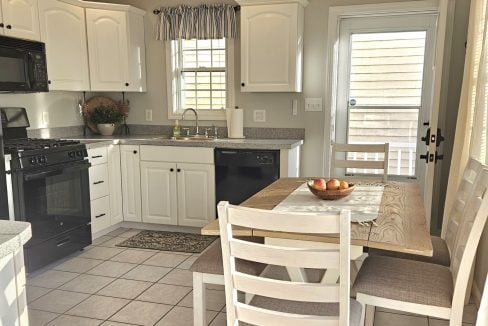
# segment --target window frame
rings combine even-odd
[[[175,41],[166,41],[165,45],[166,49],[166,75],[167,93],[168,119],[173,120],[182,119],[182,111],[179,110],[180,100],[179,96],[180,91],[179,73],[176,66],[176,57],[179,55],[174,55],[176,51]],[[234,47],[235,49],[234,39],[225,38],[226,56],[225,61],[226,83],[226,108],[232,108],[235,104],[235,87],[234,68],[235,56]],[[198,114],[199,120],[226,120],[225,110],[201,110],[197,110]],[[179,48],[181,52],[181,40],[177,40]],[[191,119],[194,119],[193,116],[187,116]],[[195,68],[197,71],[199,68]]]

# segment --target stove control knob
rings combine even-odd
[[[30,158],[29,163],[32,165],[36,165],[37,163],[37,161],[35,157],[31,157],[33,158]]]
[[[46,164],[47,160],[46,156],[39,156],[38,159],[38,163],[41,164]]]
[[[68,152],[69,159],[70,158],[75,158],[76,156],[76,152],[74,151],[70,151],[72,152]]]
[[[82,150],[78,150],[76,153],[77,156],[82,157],[84,156],[84,154]]]

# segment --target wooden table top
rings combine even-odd
[[[393,182],[387,182],[384,190],[378,217],[375,225],[362,225],[352,222],[351,235],[353,245],[428,256],[432,256],[433,250],[429,231],[426,222],[423,201],[419,185],[413,182]],[[278,180],[241,204],[241,206],[262,209],[271,210],[275,207],[302,184],[306,182],[304,178],[284,178]],[[338,243],[338,238],[330,236],[310,235],[276,232],[245,228],[235,229],[235,234],[241,236],[252,236],[282,238],[333,243]],[[205,235],[219,235],[218,219],[202,228],[201,233]]]

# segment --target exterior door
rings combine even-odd
[[[121,159],[122,181],[122,196],[124,221],[141,222],[141,193],[140,170],[140,161],[139,146],[133,145],[121,145]]]
[[[427,131],[437,128],[437,109],[432,108],[437,14],[411,14],[411,15],[356,18],[343,19],[340,24],[336,135],[336,143],[390,143],[389,172],[392,178],[413,179],[423,186],[426,208],[430,208],[432,189],[427,183],[432,179],[427,177],[428,169],[425,154],[428,150],[430,136],[425,139]],[[349,159],[360,159],[377,160],[382,158],[378,156],[369,157],[365,154],[355,153],[348,153]],[[348,169],[345,174],[382,173],[382,171],[366,171],[355,169]]]
[[[55,90],[78,91],[89,90],[89,80],[85,12],[84,8],[73,5],[56,0],[41,0],[39,4],[40,19],[41,39],[46,45],[48,72],[50,86],[50,90]]]
[[[177,208],[176,164],[163,162],[145,162],[141,162],[142,208],[142,221],[148,223],[153,223],[174,225],[178,225]]]
[[[5,26],[4,31],[5,35],[13,37],[40,41],[40,35],[39,16],[38,7],[38,0],[2,0],[3,18],[3,22]]]
[[[215,177],[214,166],[209,164],[188,164],[178,163],[177,168],[178,206],[178,217],[179,225],[186,226],[200,227],[204,226],[215,219]]]
[[[90,69],[91,91],[119,91],[127,87],[129,82],[128,40],[127,37],[127,21],[125,12],[94,9],[86,9],[88,48],[90,64]]]

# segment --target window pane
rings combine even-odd
[[[181,51],[180,84],[180,111],[189,107],[202,110],[221,109],[226,107],[226,72],[214,70],[225,70],[226,58],[225,39],[220,39],[216,40],[181,40]]]
[[[356,99],[356,106],[420,106],[423,80],[423,66],[425,50],[426,31],[413,32],[365,33],[352,35],[350,89],[350,99]]]
[[[389,157],[389,174],[395,175],[414,176],[415,172],[417,132],[419,109],[417,108],[408,109],[398,108],[358,108],[352,107],[349,111],[348,143],[354,143],[358,144],[365,143],[389,143],[390,148]],[[356,159],[379,160],[383,157],[374,153],[348,153],[348,159],[354,160]],[[382,170],[370,171],[372,170],[348,169],[349,173],[383,173]]]

